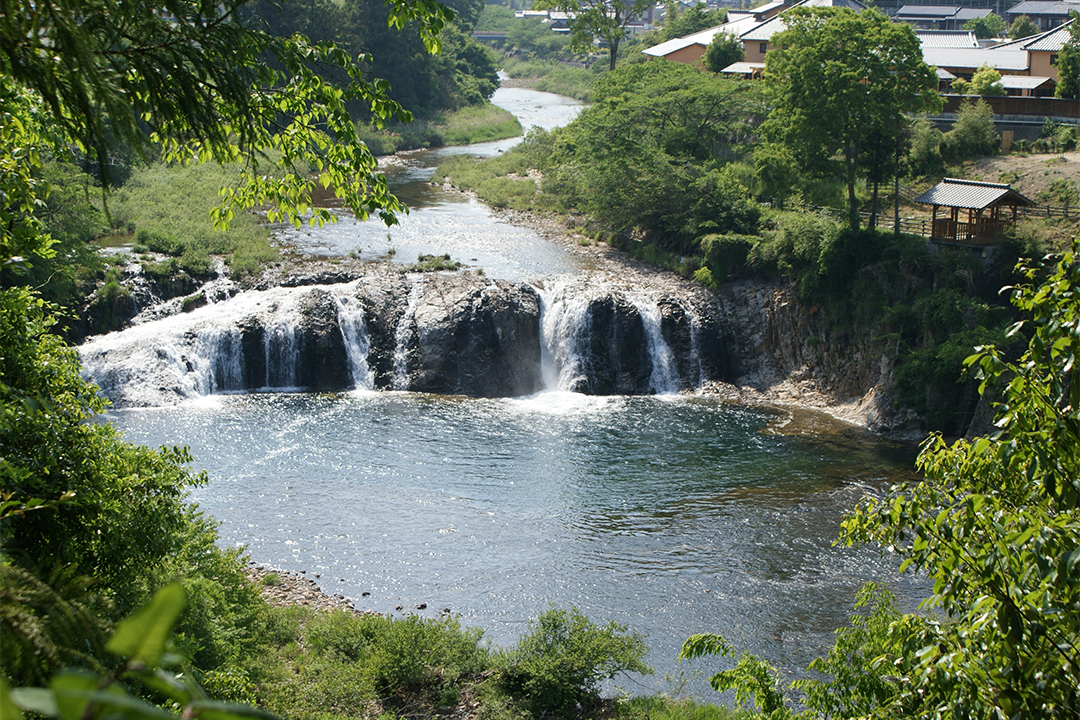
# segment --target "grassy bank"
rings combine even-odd
[[[176,257],[179,268],[196,277],[206,276],[211,268],[211,256],[222,256],[236,277],[241,277],[258,272],[265,264],[277,258],[277,249],[270,243],[268,230],[252,212],[238,215],[225,233],[215,230],[209,211],[219,203],[219,189],[233,183],[236,172],[211,164],[188,166],[168,166],[158,164],[136,171],[124,186],[108,201],[114,232],[130,235],[136,252],[148,250]]]
[[[417,121],[407,124],[399,124],[382,131],[376,131],[365,125],[358,126],[357,131],[376,155],[385,155],[400,151],[456,145],[465,145],[514,137],[523,134],[522,126],[512,114],[489,103],[479,106],[468,106],[430,121]]]
[[[591,101],[593,83],[605,66],[602,62],[589,68],[570,66],[551,60],[525,60],[508,58],[504,64],[503,69],[510,77],[535,90],[554,93],[574,98],[584,102]]]

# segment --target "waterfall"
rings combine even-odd
[[[264,325],[264,351],[266,374],[265,388],[270,389],[292,389],[298,387],[297,378],[299,341],[299,319],[293,306],[283,312],[276,306],[273,313]]]
[[[692,387],[696,389],[700,389],[705,381],[705,374],[703,366],[700,345],[701,322],[697,313],[691,308],[685,308],[689,319],[690,327],[690,353],[688,367],[688,371],[692,370],[696,372],[696,378],[692,379],[688,378]]]
[[[394,371],[394,390],[408,390],[408,342],[414,319],[423,291],[423,283],[422,279],[410,276],[413,283],[408,298],[407,306],[395,330]]]
[[[196,340],[193,358],[189,361],[193,367],[198,394],[203,395],[219,392],[239,391],[243,389],[243,376],[244,366],[240,331],[234,326],[214,325],[198,335]]]
[[[649,356],[652,362],[652,370],[650,380],[650,389],[657,394],[673,394],[679,392],[680,380],[674,354],[662,335],[662,314],[656,302],[639,296],[627,296],[627,300],[636,308],[642,320],[647,339]]]
[[[589,344],[591,337],[591,319],[588,312],[589,300],[581,295],[567,297],[568,293],[565,288],[560,287],[550,293],[541,291],[541,327],[542,367],[544,386],[550,390],[576,391],[587,382]]]
[[[343,297],[335,295],[338,307],[339,324],[342,333],[349,364],[350,375],[355,389],[374,390],[374,374],[368,364],[367,356],[370,350],[370,342],[364,318],[364,307],[353,297]]]

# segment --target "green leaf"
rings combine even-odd
[[[5,679],[0,676],[0,720],[21,720],[22,713],[17,704],[13,701],[9,687]]]
[[[17,688],[10,691],[10,699],[12,703],[23,710],[47,717],[58,717],[59,713],[53,691],[41,688]],[[4,710],[6,720],[7,720],[7,710]],[[18,717],[17,714],[11,717]]]
[[[277,716],[256,707],[208,700],[193,702],[188,706],[190,714],[198,717],[202,720],[248,720],[252,718],[258,718],[264,720],[277,720]]]
[[[112,653],[127,657],[130,662],[140,662],[152,668],[159,664],[173,629],[186,603],[184,591],[180,583],[173,583],[163,588],[156,593],[150,604],[121,622],[106,647]]]
[[[89,694],[97,690],[101,682],[99,677],[95,674],[83,671],[72,671],[59,674],[52,679],[51,686],[59,716],[64,720],[81,720],[84,716],[90,701]]]

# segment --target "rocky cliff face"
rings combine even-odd
[[[794,286],[745,281],[726,284],[717,293],[732,334],[730,347],[738,362],[735,384],[757,394],[757,400],[821,408],[840,418],[879,432],[905,436],[923,435],[921,420],[911,412],[895,407],[892,393],[894,357],[884,339],[873,335],[853,337],[831,330],[818,314],[816,306],[802,306]]]
[[[540,303],[536,291],[529,286],[487,280],[472,274],[429,274],[418,277],[414,313],[399,317],[395,339],[405,339],[394,351],[402,354],[405,377],[397,378],[399,387],[422,392],[489,397],[517,396],[531,394],[541,389],[540,356]],[[385,335],[379,343],[389,352],[389,336]]]
[[[565,280],[542,289],[467,273],[408,274],[388,265],[361,265],[288,274],[244,292],[220,279],[196,291],[206,306],[177,299],[144,309],[131,329],[90,339],[81,350],[87,373],[117,405],[157,405],[207,393],[293,388],[332,392],[356,387],[489,397],[526,396],[548,387],[597,395],[672,392],[726,383],[715,388],[741,401],[812,406],[880,432],[919,434],[918,418],[895,409],[891,399],[892,357],[884,341],[872,336],[850,338],[830,330],[813,307],[802,307],[793,288],[749,281],[726,284],[716,294],[663,273],[633,268],[621,274],[599,273]]]

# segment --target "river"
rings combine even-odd
[[[377,217],[362,222],[342,212],[337,223],[319,229],[282,226],[278,232],[283,241],[309,254],[330,257],[350,255],[364,259],[387,259],[402,263],[415,263],[419,254],[450,255],[452,259],[483,270],[491,277],[519,281],[576,271],[582,262],[559,245],[544,241],[535,231],[509,224],[476,198],[430,183],[437,164],[447,156],[463,154],[479,157],[493,156],[515,146],[521,137],[492,142],[403,153],[382,159],[380,165],[393,192],[410,207],[410,214],[401,216],[399,224],[388,229]],[[548,130],[569,123],[583,107],[579,102],[558,95],[517,88],[498,89],[492,102],[516,115],[524,128],[538,127]]]
[[[550,607],[577,607],[596,622],[617,621],[647,635],[655,676],[619,681],[630,692],[676,691],[680,673],[715,670],[717,661],[688,668],[675,662],[680,645],[689,634],[712,630],[795,674],[829,647],[834,629],[846,621],[857,589],[868,580],[885,579],[909,609],[923,592],[917,583],[897,576],[894,562],[870,550],[833,547],[840,519],[864,496],[911,476],[912,448],[880,442],[863,433],[813,416],[802,424],[814,432],[775,433],[787,416],[693,396],[591,397],[553,389],[527,398],[480,399],[362,390],[336,394],[270,393],[212,395],[169,407],[114,411],[110,416],[132,442],[188,445],[210,483],[193,491],[193,498],[220,523],[223,544],[247,547],[254,562],[315,577],[325,591],[350,597],[358,608],[401,616],[413,612],[433,618],[448,608],[498,647],[512,644],[535,616]],[[446,152],[496,153],[513,143],[505,142],[411,154],[390,163],[392,188],[416,208],[397,228],[345,220],[334,226],[285,233],[287,239],[309,254],[380,256],[395,247],[394,260],[411,262],[420,252],[445,252],[509,280],[577,272],[580,260],[532,232],[499,221],[483,204],[429,184],[432,168]],[[494,101],[546,116],[553,105],[572,117],[574,103],[526,90],[500,90]],[[699,676],[686,685],[687,692],[707,699],[712,693]]]

